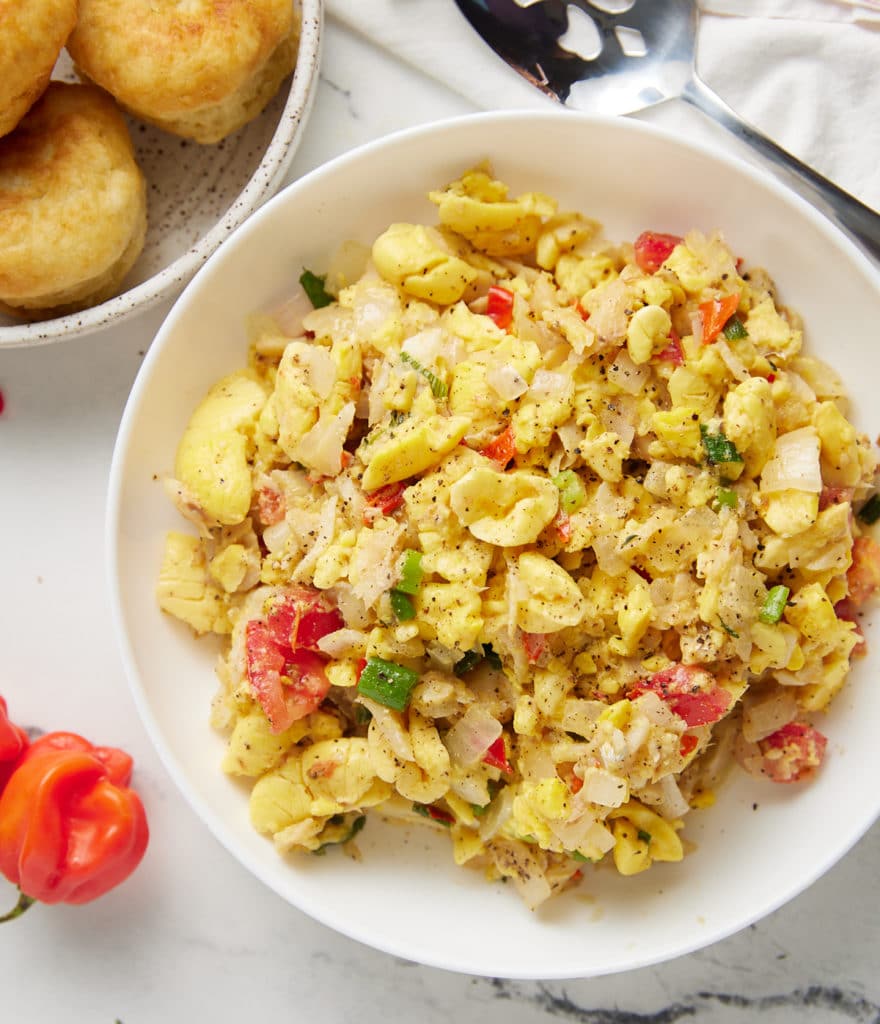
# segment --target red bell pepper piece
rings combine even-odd
[[[635,240],[634,247],[636,264],[646,273],[652,273],[656,272],[678,244],[684,240],[679,236],[649,231],[645,231]]]
[[[506,757],[506,751],[503,733],[491,744],[483,758],[484,763],[497,768],[506,773],[510,774],[513,770]]]
[[[396,482],[379,488],[367,494],[365,500],[369,509],[374,509],[384,516],[389,516],[403,505],[405,486],[404,482]],[[369,523],[372,519],[365,514],[365,522]]]
[[[513,316],[514,296],[513,292],[506,288],[499,286],[491,286],[488,291],[487,314],[499,328],[506,330],[511,325]]]
[[[716,340],[727,322],[736,311],[739,305],[740,299],[739,293],[733,293],[729,295],[714,298],[699,305],[699,310],[702,326],[702,338],[703,344],[709,344]]]
[[[667,704],[672,712],[682,718],[689,727],[711,724],[720,720],[729,710],[732,700],[730,692],[717,685],[705,671],[693,666],[675,664],[656,673],[649,678],[638,682],[629,690],[628,696],[633,699],[647,692],[654,692]]]
[[[0,872],[21,890],[18,906],[1,920],[9,920],[22,914],[33,902],[81,904],[99,897],[125,880],[139,864],[148,845],[149,833],[144,807],[138,795],[127,786],[132,762],[126,753],[109,748],[96,748],[74,733],[50,733],[40,738],[21,756],[0,797]]]
[[[481,450],[481,454],[503,466],[507,465],[514,457],[516,453],[516,444],[512,424],[506,427],[504,431],[495,438]]]
[[[18,759],[28,747],[29,741],[27,734],[9,719],[7,713],[7,704],[4,698],[0,695],[0,791],[1,793]]]

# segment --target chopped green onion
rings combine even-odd
[[[746,329],[738,315],[734,314],[727,322],[722,331],[728,340],[739,340],[748,337]]]
[[[500,670],[502,669],[502,664],[500,656],[495,652],[491,644],[485,644],[483,647],[485,658],[493,669]]]
[[[314,854],[321,855],[325,854],[328,847],[345,844],[350,841],[359,833],[366,823],[366,815],[359,815],[352,822],[348,831],[338,839],[329,840],[323,843],[313,851]],[[335,815],[329,819],[329,825],[341,825],[344,821],[343,815]]]
[[[465,653],[464,656],[455,663],[453,671],[456,676],[462,676],[472,669],[484,659],[484,655],[482,651],[472,650]]]
[[[766,597],[759,615],[760,621],[767,624],[778,623],[782,617],[790,592],[789,588],[783,585],[778,585],[771,588]]]
[[[646,843],[650,843],[652,840],[652,835],[648,832],[640,828],[637,832],[637,836],[639,840]]]
[[[719,615],[719,622],[721,626],[727,634],[734,638],[738,639],[740,638],[740,634],[727,625]]]
[[[560,491],[560,503],[564,511],[570,513],[578,510],[586,503],[586,491],[583,483],[577,473],[569,469],[561,472],[553,477],[552,481]]]
[[[425,367],[417,360],[406,352],[402,350],[400,359],[409,364],[429,382],[433,396],[439,398],[445,398],[448,393],[447,385],[435,374],[429,369]]]
[[[334,299],[325,289],[326,277],[317,275],[305,268],[299,279],[301,285],[314,308],[322,308],[332,303]]]
[[[417,803],[413,803],[412,808],[417,814],[435,821],[442,825],[449,827],[453,824],[454,819],[452,815],[438,808],[428,805]]]
[[[734,490],[721,487],[718,491],[716,497],[717,502],[720,507],[725,507],[734,510],[738,507],[738,496]]]
[[[372,720],[373,716],[369,709],[362,704],[356,703],[354,706],[354,714],[355,724],[362,725],[368,724]]]
[[[422,567],[422,553],[413,549],[405,549],[399,566],[401,575],[395,589],[405,594],[417,594],[424,574]]]
[[[875,524],[880,517],[880,494],[876,493],[865,502],[860,509],[857,514],[859,520],[869,525]]]
[[[700,428],[702,442],[710,464],[729,463],[741,463],[743,459],[733,443],[723,433],[711,434],[706,426],[701,423]]]
[[[390,601],[393,613],[398,620],[402,622],[414,619],[416,615],[415,607],[409,595],[397,589],[390,590]]]
[[[576,849],[572,851],[568,851],[568,855],[574,860],[578,862],[585,863],[593,863],[592,859],[586,856]]]
[[[360,676],[357,686],[358,693],[394,710],[404,711],[408,705],[411,692],[418,681],[420,675],[410,668],[379,658],[374,657],[369,659]]]
[[[634,540],[638,538],[638,535],[634,534],[629,534],[631,535],[627,535],[621,544],[621,549],[625,547],[629,544]]]

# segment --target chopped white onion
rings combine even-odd
[[[402,350],[423,367],[428,368],[435,366],[441,355],[445,355],[444,332],[440,327],[435,325],[425,329],[407,338],[403,343]]]
[[[490,747],[502,733],[502,725],[479,705],[471,705],[454,725],[449,729],[444,738],[444,743],[453,762],[469,768],[480,762]]]
[[[617,775],[600,768],[587,767],[583,775],[583,788],[586,800],[599,805],[615,808],[621,806],[628,798],[629,794],[627,781]]]
[[[262,538],[269,552],[275,553],[283,549],[290,536],[291,528],[289,523],[284,519],[267,527],[263,530]]]
[[[793,720],[797,715],[799,706],[796,696],[789,690],[776,690],[759,700],[747,701],[744,705],[742,725],[742,735],[747,742],[759,742]]]
[[[607,380],[627,394],[634,395],[641,391],[649,373],[647,365],[639,366],[634,363],[626,349],[622,348],[618,353],[614,361],[607,371]]]
[[[335,476],[341,471],[343,446],[355,416],[355,404],[348,401],[336,415],[325,415],[322,411],[317,422],[301,437],[291,453],[294,458],[317,473],[326,476]]]
[[[715,347],[724,362],[735,378],[740,381],[744,381],[750,378],[750,373],[740,359],[737,357],[728,344],[723,338],[719,337],[715,343]]]
[[[480,818],[479,829],[480,838],[485,842],[494,838],[512,815],[513,808],[514,792],[512,787],[506,785],[491,802],[487,810]]]
[[[557,372],[538,369],[535,374],[528,390],[530,397],[539,400],[547,398],[554,399],[562,398],[573,391],[573,385],[569,376]]]
[[[318,639],[317,645],[322,652],[335,659],[350,657],[362,657],[366,649],[368,638],[365,633],[351,628],[341,628]]]
[[[600,417],[606,429],[616,433],[628,448],[632,443],[635,433],[637,414],[633,400],[628,398],[617,398],[611,403],[605,405],[601,411]]]
[[[794,490],[820,494],[823,485],[820,462],[820,441],[815,426],[806,426],[777,437],[773,455],[763,467],[760,486],[762,492],[767,493],[786,490]]]
[[[692,333],[695,343],[698,345],[702,344],[703,338],[703,334],[702,317],[699,311],[695,311],[690,314],[689,320],[690,318]]]
[[[502,400],[506,402],[514,400],[524,394],[528,388],[528,383],[516,370],[513,366],[504,364],[491,367],[488,372],[487,379],[490,386]]]
[[[291,577],[292,581],[303,582],[310,579],[318,559],[325,552],[332,542],[336,524],[337,497],[333,497],[326,500],[323,504],[319,518],[317,532],[308,551],[297,566]],[[297,510],[292,516],[300,512]]]

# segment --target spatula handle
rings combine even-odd
[[[774,164],[794,178],[793,187],[814,205],[849,232],[876,260],[880,261],[880,215],[876,212],[805,164],[745,121],[695,74],[682,91],[682,98],[760,152]]]

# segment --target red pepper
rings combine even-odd
[[[7,713],[7,705],[5,699],[0,695],[0,791],[1,793],[12,772],[16,762],[27,748],[29,743],[28,737],[24,730],[9,720]]]
[[[128,787],[132,762],[128,755],[112,748],[96,748],[81,737],[68,733],[50,733],[35,741],[19,759],[0,798],[0,870],[22,893],[16,908],[0,920],[16,918],[34,902],[81,904],[99,897],[125,880],[139,864],[147,847],[149,835],[144,807],[136,793]]]
[[[702,325],[702,340],[704,344],[710,344],[716,339],[723,329],[727,322],[736,311],[739,305],[740,299],[739,293],[733,293],[729,295],[714,298],[699,305],[699,309]]]
[[[695,749],[699,742],[698,737],[692,734],[686,734],[681,737],[680,744],[680,753],[682,757],[686,757]]]
[[[492,319],[499,328],[506,330],[511,325],[513,316],[514,294],[510,290],[500,286],[491,286],[488,291],[487,315]]]
[[[570,515],[560,510],[557,514],[553,521],[558,537],[563,544],[567,544],[572,538],[573,532]]]
[[[679,236],[649,231],[644,231],[634,242],[635,260],[640,269],[647,273],[652,273],[656,272],[678,244],[684,240]]]
[[[677,366],[684,365],[685,358],[680,339],[676,332],[671,330],[669,344],[662,351],[658,353],[657,358],[661,360],[670,362]]]
[[[512,424],[508,427],[481,450],[481,454],[503,466],[507,465],[514,457],[516,453],[516,446]]]
[[[513,770],[506,757],[506,751],[503,734],[502,734],[491,744],[483,758],[484,763],[497,768],[506,773],[510,774]]]
[[[546,643],[547,639],[546,634],[523,632],[522,636],[528,662],[533,665],[540,659],[546,647]]]
[[[405,486],[404,482],[396,482],[379,488],[366,495],[366,503],[369,508],[376,509],[384,516],[389,516],[403,505]],[[365,515],[365,522],[369,518]]]

